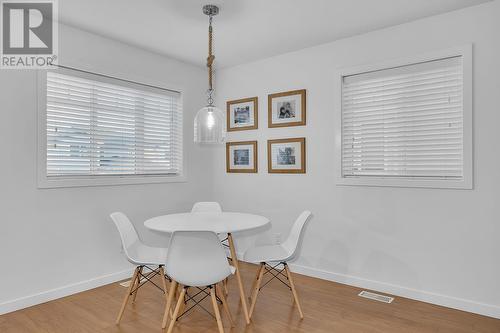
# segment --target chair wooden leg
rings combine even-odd
[[[162,324],[162,325],[163,330],[166,326],[168,317],[171,312],[171,306],[176,293],[177,286],[177,282],[173,280],[172,280],[165,309]],[[171,318],[173,318],[173,314],[170,314]]]
[[[139,267],[136,267],[128,288],[127,293],[122,303],[122,305],[120,311],[116,320],[116,324],[119,324],[123,315],[125,308],[128,302],[130,296],[135,284],[137,277],[138,277]]]
[[[185,295],[182,297],[182,301],[181,306],[179,312],[180,313],[182,314],[184,311],[186,306],[186,302]],[[179,286],[179,288],[182,292],[182,288],[183,288],[180,284]],[[179,294],[179,298],[181,298],[180,293]],[[187,291],[186,289],[186,293],[187,295]]]
[[[258,275],[256,280],[254,284],[254,288],[252,293],[251,302],[249,313],[249,315],[250,319],[252,315],[254,310],[257,298],[265,269],[265,263],[261,263],[258,271]]]
[[[172,332],[178,316],[180,311],[181,304],[185,303],[184,302],[184,297],[186,292],[186,288],[184,287],[183,287],[176,305],[171,322],[170,323],[167,333],[171,333]]]
[[[178,287],[176,288],[175,289],[175,293],[174,298],[177,299],[178,299],[180,292]]]
[[[165,274],[164,266],[160,266],[159,268],[159,272],[161,276],[162,282],[166,300],[167,300],[168,303],[169,292],[167,286]],[[173,313],[172,308],[171,310],[170,308],[169,315],[171,319],[173,315]]]
[[[168,291],[166,281],[164,268],[163,266],[159,266],[159,270],[160,278],[162,282],[163,289],[165,294],[165,299],[168,300]]]
[[[223,308],[230,322],[231,326],[231,327],[235,327],[235,324],[228,306],[227,300],[224,294],[224,290],[223,291],[219,284],[219,286],[217,287],[220,292],[219,291],[220,298],[222,302]]]
[[[219,333],[224,333],[224,329],[223,327],[219,309],[215,293],[215,288],[211,288],[210,291],[211,298],[214,309],[215,314],[219,331]]]
[[[300,318],[303,319],[304,317],[300,304],[297,292],[294,284],[292,275],[289,268],[287,264],[284,264],[285,268],[293,295],[297,308],[299,312]]]
[[[139,288],[140,282],[141,275],[143,271],[143,267],[141,266],[138,273],[136,282],[135,283],[134,288]],[[136,289],[134,293],[133,294],[132,303],[135,303],[136,297],[137,297],[138,289]]]
[[[252,285],[250,291],[250,296],[249,294],[248,298],[251,303],[252,299],[252,295],[259,276],[261,268],[262,262],[257,269],[256,272],[255,278],[253,280]]]
[[[223,280],[223,291],[227,297],[228,293],[228,278],[227,278]]]

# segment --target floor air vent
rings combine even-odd
[[[392,297],[391,297],[374,293],[366,291],[363,291],[359,293],[358,296],[373,300],[374,300],[385,303],[393,303],[391,302],[395,299]]]

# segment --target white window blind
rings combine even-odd
[[[460,180],[463,176],[464,147],[463,86],[463,74],[462,57],[458,56],[405,66],[346,76],[342,78],[341,151],[341,170],[343,178],[356,177],[419,178]]]
[[[46,82],[46,137],[47,141],[46,162],[47,177],[113,176],[164,175],[180,175],[182,171],[182,115],[180,93],[92,74],[81,75],[77,70],[73,76],[57,72],[48,72]]]

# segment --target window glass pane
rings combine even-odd
[[[75,76],[53,72],[47,72],[47,175],[55,177],[66,176],[133,175],[171,175],[180,174],[182,170],[182,117],[180,101],[180,94],[137,84],[124,84],[120,81],[89,74],[81,75],[75,71]]]
[[[342,177],[382,177],[407,178],[461,179],[463,175],[463,73],[461,56],[343,77],[342,96]]]

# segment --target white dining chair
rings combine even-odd
[[[193,206],[191,212],[222,212],[222,208],[218,202],[196,202]]]
[[[142,243],[132,223],[124,213],[120,212],[115,212],[110,215],[119,232],[121,239],[123,251],[128,261],[136,266],[116,321],[116,325],[120,323],[122,317],[130,296],[133,296],[132,302],[135,302],[139,288],[145,284],[150,282],[164,293],[166,298],[168,298],[165,271],[164,267],[166,262],[168,250],[167,248],[150,247]],[[158,274],[162,284],[161,288],[151,279]],[[144,272],[145,268],[148,272]]]
[[[220,333],[224,332],[218,305],[221,301],[224,310],[233,328],[234,326],[233,320],[225,297],[223,292],[216,292],[221,289],[216,285],[235,272],[234,268],[230,266],[226,258],[226,254],[216,234],[209,231],[175,231],[172,236],[168,254],[166,268],[172,280],[163,319],[162,329],[166,327],[168,316],[178,283],[182,289],[173,313],[167,333],[171,333],[178,318],[200,303],[202,300],[210,295],[218,327]],[[192,287],[198,288],[200,292],[196,293],[204,295],[201,299],[195,300],[196,294],[192,296],[187,293],[188,289]],[[192,300],[195,304],[182,314],[178,313],[185,302]]]
[[[193,206],[191,212],[194,213],[213,212],[217,213],[218,212],[222,212],[222,210],[221,205],[217,202],[196,202]],[[221,242],[223,246],[227,249],[229,249],[228,239],[227,235],[218,235]],[[226,278],[223,283],[223,286],[225,294],[228,295],[228,281]],[[232,260],[229,256],[228,257],[229,260]]]
[[[271,245],[254,247],[247,250],[244,255],[244,260],[253,263],[260,263],[257,273],[252,286],[251,304],[249,312],[250,318],[253,313],[259,291],[272,280],[277,279],[287,286],[292,292],[294,301],[296,305],[301,319],[303,319],[303,314],[292,275],[287,263],[296,257],[298,245],[300,240],[306,223],[311,215],[311,211],[303,211],[296,220],[287,238],[282,244],[276,245]],[[262,281],[265,274],[271,275],[270,279],[262,285]]]

